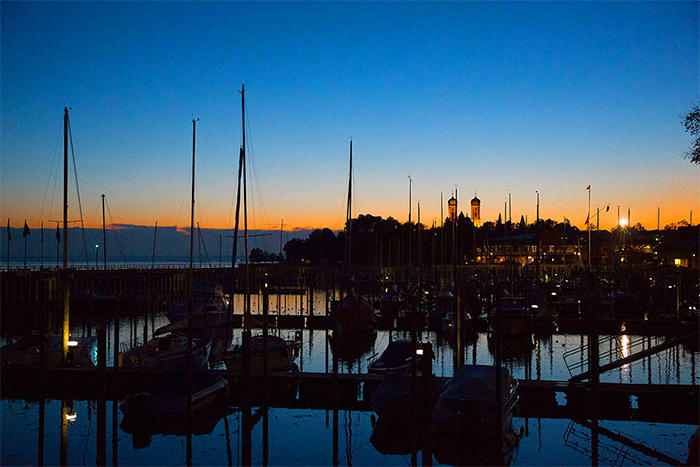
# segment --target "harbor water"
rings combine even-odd
[[[520,438],[511,460],[511,465],[678,465],[687,462],[689,442],[698,425],[621,420],[599,420],[595,437],[587,419],[577,419],[515,416],[512,423]],[[375,466],[412,465],[411,455],[383,455],[370,442],[375,417],[371,411],[338,410],[337,443],[334,447],[334,410],[296,409],[272,407],[265,416],[261,408],[253,408],[252,465],[366,465]],[[2,397],[0,460],[3,465],[95,465],[97,457],[98,435],[97,401],[21,400]],[[152,435],[147,442],[136,439],[119,426],[123,417],[113,401],[107,401],[105,457],[109,465],[242,465],[243,436],[241,409],[233,407],[191,436],[178,433]],[[567,381],[571,376],[564,358],[565,353],[585,359],[586,335],[556,333],[535,336],[528,345],[504,345],[503,363],[518,380]],[[681,345],[600,375],[600,382],[662,385],[698,385],[700,356],[696,348]],[[301,372],[331,372],[332,350],[325,330],[271,328],[270,333],[285,338],[299,337],[302,344],[296,363]],[[411,337],[407,331],[377,331],[373,345],[360,357],[339,363],[340,373],[367,373],[367,364],[381,354],[391,340]],[[454,367],[454,348],[442,333],[423,331],[418,340],[432,343],[435,354],[432,370],[436,376],[451,377]],[[142,341],[144,323],[150,332],[169,323],[161,312],[153,316],[126,316],[119,321],[120,340],[128,345]],[[600,336],[601,354],[625,355],[635,345],[652,346],[657,338],[622,334],[614,336]],[[465,363],[494,365],[494,358],[487,333],[477,333],[466,345]],[[271,314],[308,314],[310,309],[303,296],[270,297]],[[318,291],[314,296],[313,313],[325,314],[326,294]],[[108,325],[108,365],[112,365],[114,322]],[[260,297],[252,296],[252,313],[259,313],[261,305]],[[84,325],[73,323],[72,334],[78,336],[87,331]],[[232,344],[241,342],[241,329],[233,331]],[[235,307],[240,311],[243,298],[236,296]],[[222,362],[213,362],[211,368],[226,368]],[[557,402],[564,404],[565,393],[557,394]],[[440,465],[436,457],[432,464]]]

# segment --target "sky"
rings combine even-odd
[[[196,117],[195,222],[207,228],[233,228],[239,148],[242,142],[240,85],[245,84],[249,228],[283,230],[322,228],[341,229],[345,221],[350,140],[353,144],[353,213],[408,220],[410,191],[412,220],[431,225],[447,213],[447,200],[457,190],[460,211],[467,213],[475,192],[481,201],[481,221],[496,220],[510,194],[513,221],[536,219],[536,191],[540,197],[540,216],[585,227],[590,193],[591,212],[603,207],[599,227],[607,229],[617,224],[617,211],[652,230],[693,216],[694,225],[700,218],[700,168],[681,156],[692,144],[679,119],[700,99],[700,14],[698,2],[148,2],[1,2],[0,7],[0,218],[20,228],[25,218],[32,229],[62,218],[62,130],[64,106],[68,107],[80,198],[79,206],[71,162],[70,220],[84,219],[86,227],[102,226],[101,194],[107,201],[106,223],[188,227],[190,221],[193,121]]]

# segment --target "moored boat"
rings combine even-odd
[[[292,365],[299,351],[300,345],[299,341],[285,340],[276,336],[268,335],[267,355],[268,361],[268,371],[274,371],[285,370]],[[264,358],[264,343],[262,334],[251,338],[251,372],[260,372],[263,370]],[[223,359],[228,370],[238,372],[243,371],[243,349],[242,345],[237,345],[231,350],[226,353]]]
[[[55,368],[63,365],[63,338],[59,335],[51,335],[43,336],[39,334],[31,334],[18,339],[1,347],[0,354],[3,366],[10,365],[37,367],[41,366],[41,346],[43,341],[46,368]],[[97,359],[97,337],[70,337],[68,343],[68,353],[66,357],[66,365],[71,366],[95,366]]]
[[[518,381],[511,376],[507,368],[500,368],[500,387],[497,397],[496,368],[492,366],[480,365],[462,365],[457,370],[444,391],[439,396],[432,413],[433,426],[437,436],[452,437],[458,442],[466,441],[473,442],[480,440],[500,439],[511,420],[518,400]]]
[[[410,372],[413,356],[412,341],[403,339],[390,342],[380,357],[370,363],[367,368],[368,373],[384,375],[389,373],[400,372]],[[417,356],[416,361],[418,372],[421,369],[422,353],[421,343],[417,343]]]
[[[199,281],[192,284],[192,302],[193,300],[192,312],[193,316],[202,316],[197,321],[196,325],[200,327],[207,326],[218,326],[222,324],[226,324],[230,314],[229,305],[228,301],[224,295],[222,286],[213,282],[203,281]],[[188,318],[188,303],[174,303],[166,313],[166,317],[173,323],[177,323]]]
[[[353,292],[351,292],[339,301],[332,302],[331,307],[331,318],[337,320],[338,333],[364,332],[373,330],[373,325],[376,320],[376,315],[374,307],[369,303],[358,296]]]
[[[143,367],[169,369],[185,368],[187,363],[187,355],[188,337],[181,334],[173,333],[151,339],[145,344],[134,347],[119,354],[118,367]],[[197,338],[192,338],[192,369],[202,369],[207,363],[211,346],[211,340],[205,340]]]

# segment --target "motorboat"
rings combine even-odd
[[[41,366],[41,347],[43,342],[46,368],[54,368],[63,366],[63,335],[51,335],[29,334],[1,347],[0,354],[3,366],[11,365],[37,367]],[[78,366],[88,367],[95,366],[97,359],[97,340],[96,336],[84,337],[71,337],[68,342],[68,353],[66,359],[67,366]]]
[[[388,373],[370,397],[370,404],[375,413],[380,417],[404,419],[408,414],[413,413],[412,406],[412,377],[409,371],[408,373]],[[435,402],[444,389],[445,385],[440,378],[432,378],[431,401],[431,407]],[[423,385],[420,381],[416,386],[416,400],[421,401],[423,397]]]
[[[493,439],[502,439],[505,429],[512,424],[513,412],[518,401],[518,381],[510,376],[508,368],[500,368],[500,387],[497,392],[496,371],[495,366],[479,365],[463,365],[456,370],[455,374],[437,400],[432,413],[432,420],[436,438],[443,437],[457,443],[474,442],[478,446],[480,441],[487,442]]]
[[[182,334],[173,333],[153,338],[146,343],[121,352],[118,358],[118,367],[143,367],[169,369],[185,368],[187,364],[187,357],[188,337]],[[192,369],[204,368],[207,363],[211,347],[211,340],[205,340],[197,338],[192,338]]]
[[[275,371],[284,370],[290,367],[293,363],[299,352],[300,344],[299,340],[285,340],[276,336],[268,335],[267,354],[269,371]],[[264,339],[262,335],[251,337],[251,372],[262,372],[264,361]],[[243,371],[243,344],[238,344],[231,350],[226,352],[223,359],[228,370],[238,372]]]
[[[410,372],[413,358],[413,350],[411,341],[402,339],[390,342],[380,357],[370,363],[367,368],[368,373],[384,375],[389,373],[398,372]],[[416,360],[418,371],[421,367],[422,355],[422,349],[419,342],[416,350],[418,354]]]

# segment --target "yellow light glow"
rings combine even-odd
[[[423,349],[417,349],[416,352],[417,355],[423,355]]]
[[[674,264],[677,266],[680,266],[681,264],[681,259],[677,258],[674,260]]]
[[[67,344],[69,347],[73,347],[78,346],[78,342],[76,341],[68,341]]]
[[[620,220],[620,226],[624,227],[624,225],[625,227],[628,223],[627,219],[623,218],[621,219]]]
[[[70,422],[74,422],[77,418],[77,414],[74,412],[70,413],[67,413],[66,416],[66,420]]]
[[[621,338],[622,354],[624,358],[629,357],[630,353],[629,344],[629,336],[625,335],[622,335]]]

